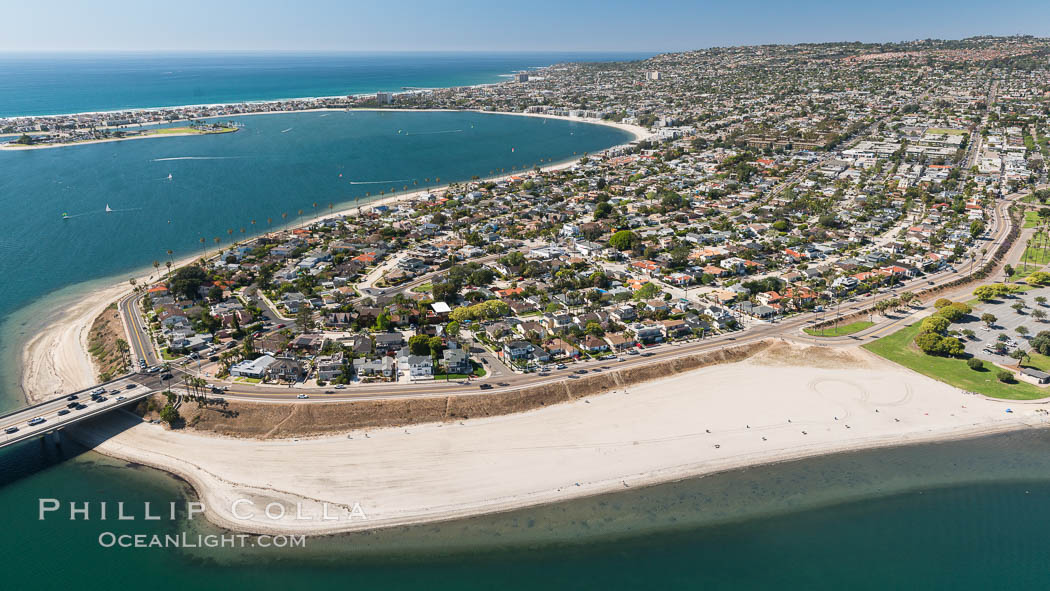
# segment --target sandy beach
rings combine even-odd
[[[119,299],[131,291],[130,285],[125,279],[110,286],[85,295],[82,299],[67,307],[50,314],[48,320],[25,345],[22,353],[21,387],[26,401],[34,402],[59,394],[87,387],[97,382],[96,372],[86,346],[87,334],[94,320],[107,305]],[[425,194],[447,191],[449,184],[371,199],[363,204],[349,206],[299,224],[291,223],[268,233],[312,224],[324,219],[353,215],[361,209],[413,200]],[[534,114],[475,111],[479,113],[556,118],[615,127],[633,134],[632,141],[649,136],[650,132],[644,128],[618,123]],[[541,168],[545,171],[559,170],[574,165],[579,157]],[[142,284],[155,272],[152,268],[129,273]],[[519,171],[514,173],[498,175],[485,180],[499,181],[530,172]],[[178,260],[175,269],[200,258],[195,254]],[[170,136],[146,136],[151,137],[174,137]],[[283,112],[258,114],[278,114]]]
[[[105,454],[158,467],[186,478],[198,491],[212,521],[227,528],[251,532],[332,533],[444,520],[609,492],[753,465],[835,452],[978,435],[1046,424],[1041,406],[983,399],[898,367],[858,349],[841,350],[781,344],[743,362],[710,367],[629,388],[521,414],[451,423],[352,432],[346,435],[312,439],[263,441],[213,437],[140,423],[136,416],[115,416],[77,431],[74,436]],[[355,505],[368,519],[349,514]],[[332,519],[323,519],[325,503]]]

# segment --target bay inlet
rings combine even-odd
[[[563,120],[464,112],[329,111],[232,117],[243,127],[236,133],[207,136],[171,137],[44,149],[0,151],[0,194],[7,215],[0,216],[0,266],[7,288],[0,295],[0,409],[22,404],[18,366],[21,349],[57,305],[71,301],[79,295],[162,261],[196,256],[236,240],[379,198],[379,193],[402,192],[573,159],[633,139],[630,133],[613,127]]]

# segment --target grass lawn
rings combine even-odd
[[[1009,281],[1014,282],[1020,281],[1034,272],[1042,269],[1043,265],[1029,263],[1024,265],[1019,264],[1013,268],[1013,272],[1009,277]]]
[[[1028,210],[1025,212],[1023,228],[1030,228],[1038,226],[1041,220],[1037,213],[1037,211],[1033,210]]]
[[[827,327],[822,329],[814,328],[805,328],[804,332],[812,336],[820,336],[831,337],[844,336],[856,333],[875,325],[869,321],[858,321],[852,323],[835,327]]]
[[[174,360],[181,359],[184,355],[176,355],[169,353],[168,348],[161,349],[162,358],[169,361]]]
[[[1046,372],[1050,372],[1050,358],[1034,351],[1029,351],[1029,360],[1022,364],[1025,367],[1029,367]]]
[[[863,347],[884,358],[925,375],[961,389],[976,392],[996,398],[1015,400],[1031,400],[1050,396],[1050,390],[1044,390],[1026,382],[1007,384],[999,382],[996,378],[997,368],[986,362],[985,371],[974,371],[967,366],[965,359],[930,356],[923,353],[913,346],[913,341],[919,330],[919,323],[915,323],[885,337],[864,345]]]
[[[425,293],[431,291],[432,287],[432,283],[427,282],[412,288],[411,287],[411,291],[415,293]]]

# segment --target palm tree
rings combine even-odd
[[[199,242],[203,245],[202,246],[204,253],[204,258],[207,258],[206,241],[207,240],[203,237],[199,238]]]
[[[173,266],[173,250],[169,249],[168,248],[167,253],[169,257],[169,260],[172,264]]]
[[[157,270],[159,269],[159,261],[155,260],[152,262],[154,269]]]
[[[130,364],[130,355],[129,357],[130,348],[127,342],[123,339],[117,339],[116,344],[116,348],[121,357],[122,365],[123,368],[127,368]]]
[[[170,279],[172,263],[171,261],[166,261],[165,264],[167,271],[168,280],[170,281]]]

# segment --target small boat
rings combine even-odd
[[[62,219],[69,219],[69,215],[67,212],[63,212],[62,217]]]
[[[168,180],[172,180],[173,178],[173,176],[170,172],[169,175],[167,177]]]
[[[107,204],[105,208],[105,211],[108,213],[113,211],[108,204]]]

